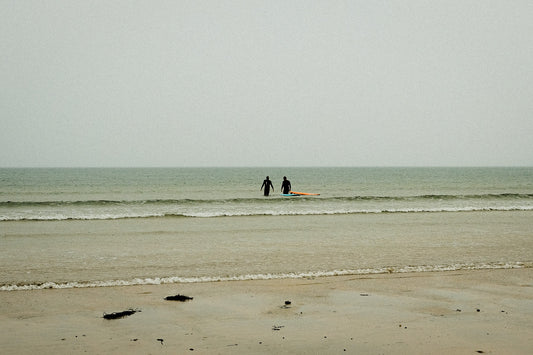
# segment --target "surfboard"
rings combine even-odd
[[[301,195],[312,196],[317,196],[321,194],[317,193],[312,193],[298,192],[290,191],[291,194]]]
[[[290,194],[279,194],[282,196],[287,197],[291,197],[300,196],[300,195],[292,193],[288,193]]]

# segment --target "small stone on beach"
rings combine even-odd
[[[136,310],[130,309],[129,310],[118,312],[109,313],[109,314],[104,313],[103,318],[106,319],[117,319],[132,315],[133,314],[137,312],[140,312],[140,310]]]
[[[193,299],[193,297],[191,297],[183,295],[178,294],[173,296],[168,296],[164,298],[165,300],[174,301],[178,301],[182,302],[189,301]]]

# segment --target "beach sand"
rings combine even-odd
[[[0,292],[0,352],[4,354],[183,354],[188,353],[211,354],[333,354],[338,353],[367,354],[531,354],[533,347],[533,268],[488,270],[343,276],[302,279],[240,281],[96,288]],[[105,320],[102,314],[122,311],[135,308],[139,312],[120,319]],[[166,301],[164,297],[178,294],[194,297],[188,302]]]

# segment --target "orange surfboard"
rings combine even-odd
[[[304,195],[317,196],[321,194],[315,193],[310,193],[298,192],[290,191],[290,193],[300,195]]]

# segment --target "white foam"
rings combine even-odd
[[[117,211],[106,213],[73,212],[69,214],[63,213],[22,213],[14,212],[0,215],[0,221],[51,221],[74,220],[108,220],[138,218],[177,217],[209,218],[220,217],[261,216],[269,215],[276,216],[310,215],[361,214],[400,213],[427,213],[450,212],[517,211],[533,211],[533,206],[525,205],[520,206],[516,205],[512,206],[495,205],[487,207],[469,206],[465,206],[445,207],[441,206],[433,208],[429,207],[371,208],[351,208],[338,206],[331,209],[316,209],[312,208],[306,209],[299,208],[294,210],[286,209],[256,209],[252,210],[248,209],[218,209],[195,211],[189,211],[180,213],[168,211],[159,211],[125,212]]]
[[[298,279],[334,276],[380,274],[395,273],[411,273],[434,272],[465,270],[501,269],[529,268],[533,267],[533,262],[507,262],[505,263],[484,263],[478,264],[470,263],[462,264],[440,265],[396,266],[347,270],[316,271],[299,273],[263,274],[252,274],[228,276],[179,277],[169,277],[137,278],[130,280],[115,280],[83,282],[67,282],[63,283],[49,282],[36,284],[18,285],[8,285],[0,286],[0,291],[12,291],[54,289],[87,288],[102,287],[169,284],[180,283],[195,283],[229,281],[265,280],[282,279]]]

